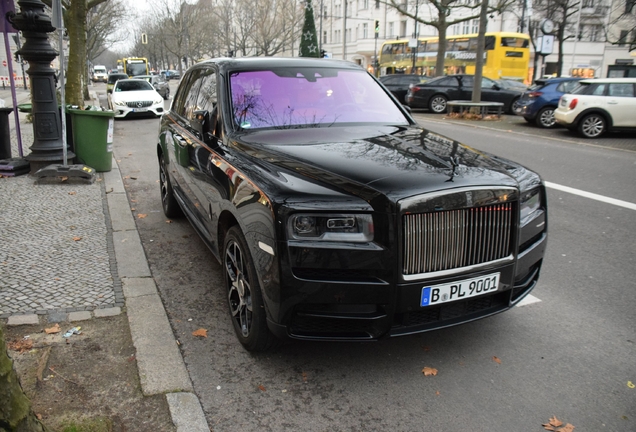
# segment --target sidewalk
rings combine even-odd
[[[177,431],[209,431],[199,400],[194,393],[190,379],[151,274],[128,201],[116,160],[113,160],[113,171],[98,174],[93,184],[48,183],[39,185],[30,174],[0,179],[0,309],[0,326],[38,325],[44,328],[56,323],[75,323],[123,314],[128,317],[143,395],[165,394],[171,417]],[[33,125],[26,122],[26,113],[19,113],[24,156],[33,142]],[[19,157],[13,112],[10,118],[13,157]],[[10,90],[0,90],[0,98],[5,99],[5,106],[12,106]],[[29,92],[17,90],[19,103],[30,100]]]

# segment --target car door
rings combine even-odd
[[[398,100],[403,101],[403,96],[401,100],[398,93],[399,89],[399,76],[395,75],[386,78],[382,80],[383,85],[395,96]]]
[[[605,107],[612,117],[614,127],[636,127],[636,107],[635,84],[631,83],[610,83],[607,92]]]
[[[196,151],[198,147],[197,134],[192,128],[192,121],[198,108],[197,104],[199,91],[202,83],[204,70],[200,68],[192,71],[186,78],[185,85],[180,86],[171,111],[171,120],[167,125],[165,132],[165,140],[169,155],[169,166],[170,174],[175,180],[173,187],[184,202],[189,218],[203,236],[207,236],[207,228],[205,222],[205,203],[200,201],[200,195],[196,190],[196,185],[193,180],[193,174],[190,170],[192,166],[198,166],[191,160],[199,156]]]
[[[499,102],[504,103],[504,107],[507,108],[509,105],[513,97],[511,91],[498,86],[496,82],[486,77],[482,77],[481,90],[482,94],[481,101],[494,102]]]

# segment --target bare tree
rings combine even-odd
[[[87,19],[86,34],[87,38],[86,45],[86,52],[88,60],[91,62],[102,54],[106,50],[109,45],[126,40],[126,34],[122,33],[117,34],[113,31],[120,26],[127,17],[128,12],[121,0],[114,0],[107,3],[100,4],[87,11]]]
[[[439,38],[438,53],[436,61],[435,76],[440,76],[444,74],[444,64],[446,53],[446,39],[447,29],[456,24],[479,18],[480,12],[481,2],[474,1],[452,0],[426,0],[423,5],[428,5],[429,14],[415,14],[417,3],[421,0],[416,0],[410,8],[408,2],[401,0],[387,0],[382,2],[404,15],[413,19],[420,23],[434,27],[437,30]],[[488,13],[499,12],[506,9],[514,0],[499,0],[488,6]],[[465,11],[473,11],[469,15],[456,18],[450,18],[451,12],[460,10]]]
[[[290,44],[292,40],[298,39],[302,29],[302,22],[304,15],[304,8],[299,5],[293,0],[283,0],[272,4],[265,1],[261,1],[253,5],[256,18],[253,25],[252,40],[255,51],[255,55],[263,55],[268,56],[277,54],[284,51],[285,47]],[[245,4],[250,0],[244,0]]]

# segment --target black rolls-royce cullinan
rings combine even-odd
[[[239,341],[249,350],[266,350],[280,339],[363,341],[427,331],[476,320],[511,308],[536,286],[547,242],[546,192],[539,175],[518,164],[471,148],[418,126],[405,108],[371,75],[353,63],[325,59],[273,58],[221,58],[197,63],[184,74],[170,110],[162,117],[157,149],[163,210],[171,218],[184,213],[223,267],[229,312]]]

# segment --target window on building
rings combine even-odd
[[[328,33],[327,31],[323,31],[323,43],[328,43],[327,37]]]
[[[380,9],[380,0],[376,0],[375,5],[375,9]]]
[[[368,32],[368,23],[364,23],[362,26],[362,37],[363,39],[367,39],[369,37]]]
[[[362,3],[361,8],[364,9],[368,9],[369,7],[369,0],[362,0]]]
[[[389,23],[388,24],[387,33],[387,37],[393,37],[395,36],[394,29],[394,24],[395,23],[391,22]]]
[[[471,33],[478,33],[479,31],[479,19],[474,19],[473,21],[472,19],[472,24]]]
[[[400,32],[399,36],[406,36],[407,34],[407,22],[408,21],[404,20],[400,22]]]
[[[352,42],[352,29],[348,28],[350,29],[346,29],[346,42]]]
[[[593,8],[594,6],[594,0],[583,0],[582,8]]]
[[[470,25],[469,21],[464,21],[462,24],[462,30],[461,34],[466,34],[470,33]]]
[[[619,46],[624,46],[627,42],[627,40],[629,32],[628,30],[621,30],[620,33],[620,35],[618,43]]]

